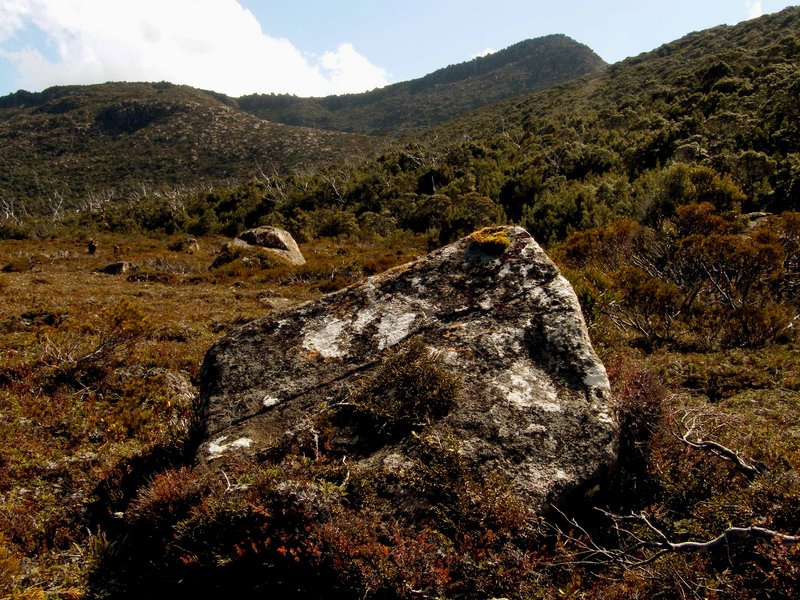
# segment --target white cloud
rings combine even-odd
[[[763,12],[763,7],[762,0],[747,0],[746,4],[750,19],[761,17],[764,13]]]
[[[4,41],[23,26],[23,18],[27,11],[24,0],[0,0],[0,42]]]
[[[335,52],[327,52],[322,56],[321,65],[330,73],[329,79],[333,87],[333,93],[346,93],[352,91],[361,91],[362,82],[372,81],[377,83],[371,87],[380,87],[386,84],[386,75],[384,70],[372,64],[363,56],[358,53],[350,43],[344,43],[339,46]]]
[[[472,56],[473,60],[475,58],[483,57],[487,56],[496,52],[496,50],[488,47],[481,52],[480,52]]]
[[[0,57],[12,62],[18,71],[20,87],[39,90],[50,85],[72,83],[94,83],[112,80],[143,81],[165,80],[222,92],[235,96],[256,92],[287,92],[305,96],[362,91],[388,84],[386,73],[357,52],[351,44],[343,43],[334,52],[326,52],[318,61],[303,55],[290,41],[265,35],[255,17],[235,0],[0,0]],[[19,41],[23,29],[36,27],[48,42],[48,51]]]

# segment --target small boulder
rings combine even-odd
[[[97,269],[98,272],[111,275],[118,275],[123,274],[131,270],[133,267],[132,263],[125,261],[116,261],[105,266]]]
[[[184,246],[186,252],[192,254],[200,251],[200,247],[199,243],[197,239],[193,237],[188,237],[185,241]]]
[[[233,240],[224,244],[211,267],[216,268],[238,259],[249,258],[251,263],[257,258],[260,264],[275,262],[293,265],[303,265],[306,261],[293,237],[285,230],[271,226],[270,225],[244,231]]]
[[[189,254],[193,254],[200,251],[200,246],[198,240],[193,237],[188,237],[169,244],[169,249],[176,252],[185,252]]]
[[[295,265],[302,265],[306,262],[296,242],[289,232],[279,228],[270,226],[263,226],[257,228],[246,230],[238,235],[237,239],[250,245],[265,249],[278,256],[290,264]]]
[[[479,481],[501,476],[538,513],[570,492],[591,487],[614,463],[618,431],[611,414],[609,385],[605,370],[592,348],[577,299],[568,282],[527,232],[517,226],[480,231],[427,256],[311,302],[281,310],[239,328],[212,346],[204,361],[200,389],[205,433],[195,456],[199,468],[226,469],[229,461],[280,462],[302,437],[315,436],[324,426],[330,451],[343,455],[353,473],[384,473],[401,481],[417,457],[420,438],[456,440],[459,454]],[[415,505],[405,486],[397,486],[397,507]]]

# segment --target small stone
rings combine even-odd
[[[98,272],[111,275],[117,275],[125,273],[131,270],[133,266],[130,262],[126,261],[116,261],[98,269]]]
[[[199,243],[196,238],[190,237],[185,240],[183,246],[185,251],[191,254],[200,251],[200,247]]]

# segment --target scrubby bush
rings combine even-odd
[[[631,358],[620,356],[607,363],[608,374],[612,387],[614,414],[620,430],[619,447],[619,463],[613,488],[620,494],[618,501],[624,504],[630,502],[635,506],[645,505],[652,500],[657,481],[652,471],[654,458],[671,427],[668,403],[669,391],[657,373],[646,369]],[[630,492],[636,490],[635,495]]]
[[[418,338],[411,338],[389,352],[382,360],[376,371],[362,379],[347,401],[348,408],[352,409],[358,417],[368,421],[367,427],[380,437],[394,437],[407,434],[414,429],[421,429],[446,415],[457,399],[461,384],[459,376],[449,372],[436,352]]]
[[[742,346],[761,346],[794,337],[793,325],[797,309],[785,301],[783,291],[795,286],[794,261],[792,234],[781,234],[782,227],[793,222],[791,214],[742,232],[738,218],[721,216],[710,203],[684,205],[677,208],[673,233],[659,232],[630,221],[621,221],[608,227],[574,234],[557,252],[569,266],[581,272],[599,269],[608,277],[593,280],[605,283],[592,292],[594,310],[604,314],[614,326],[638,336],[645,343],[677,343],[712,349]]]

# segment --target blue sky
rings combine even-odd
[[[282,92],[309,95],[357,92],[421,76],[436,69],[527,39],[562,32],[592,48],[609,63],[656,48],[688,33],[721,24],[733,24],[796,4],[780,0],[547,0],[0,0],[0,96],[24,88],[35,92],[51,85],[113,81],[171,81],[231,94]]]

